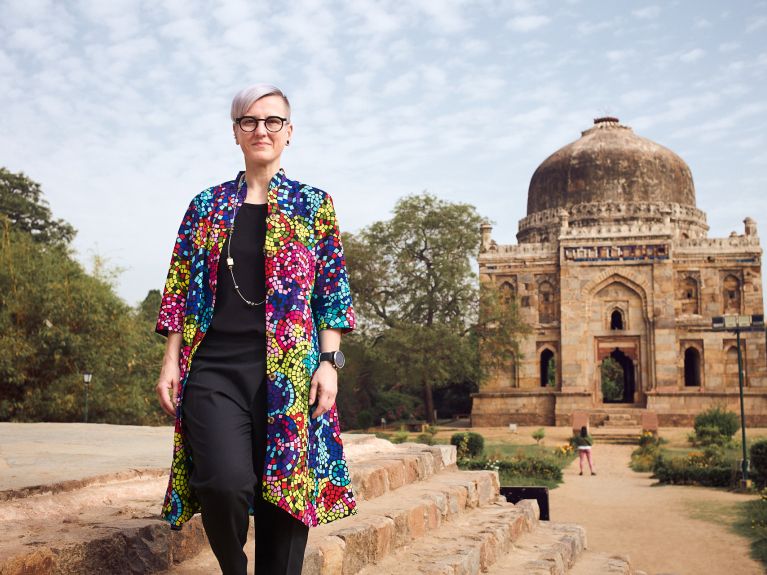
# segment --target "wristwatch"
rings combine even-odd
[[[345,357],[343,353],[339,349],[338,351],[324,352],[320,354],[320,362],[325,361],[329,361],[335,369],[340,369],[344,367],[345,363]]]

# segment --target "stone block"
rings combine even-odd
[[[364,566],[382,559],[391,551],[395,539],[394,534],[394,522],[390,517],[376,516],[371,516],[361,517],[352,525],[334,532],[334,534],[345,542],[345,551],[343,555],[343,565],[341,575],[356,575]]]
[[[328,536],[320,539],[307,545],[302,572],[302,575],[329,575],[342,573],[344,556],[346,548],[346,544],[341,538],[334,536]]]
[[[650,432],[657,435],[659,425],[658,418],[658,414],[654,412],[650,411],[644,411],[641,416],[641,426],[643,432]]]
[[[581,428],[584,426],[589,430],[589,413],[581,411],[577,411],[572,413],[572,427],[573,433],[580,433]]]
[[[361,500],[366,500],[373,499],[389,491],[389,485],[387,469],[376,462],[363,462],[361,463],[356,463],[350,466],[350,472],[352,483],[356,496]]]

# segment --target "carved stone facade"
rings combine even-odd
[[[483,223],[479,265],[481,287],[490,283],[502,287],[505,299],[517,302],[522,319],[532,326],[531,334],[521,342],[519,359],[493,376],[473,398],[472,425],[541,424],[569,425],[574,410],[595,412],[630,407],[657,411],[661,425],[689,425],[697,413],[715,404],[738,410],[737,346],[733,334],[711,331],[711,317],[726,314],[763,314],[761,250],[756,223],[747,217],[744,232],[725,238],[707,238],[706,214],[696,207],[692,177],[685,163],[674,152],[638,136],[612,118],[600,119],[575,142],[556,152],[535,171],[528,194],[528,215],[519,222],[518,245],[498,245],[492,238],[492,226]],[[743,334],[741,347],[744,364],[746,409],[749,422],[767,426],[767,344],[764,331]],[[601,365],[609,357],[623,369],[623,394],[616,403],[603,398]]]

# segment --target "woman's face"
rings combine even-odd
[[[278,163],[283,150],[292,134],[292,124],[286,122],[279,132],[271,132],[266,129],[264,122],[259,122],[256,130],[252,132],[243,131],[236,123],[233,128],[236,140],[246,158],[246,164],[257,165],[268,165],[272,163]],[[259,99],[250,106],[244,115],[260,119],[264,119],[270,116],[277,116],[285,119],[288,115],[287,107],[282,97],[275,95],[270,95]]]

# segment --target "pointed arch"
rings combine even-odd
[[[607,286],[614,283],[622,284],[637,294],[641,300],[643,317],[646,322],[649,319],[648,314],[650,307],[650,302],[648,294],[652,293],[644,280],[628,273],[617,273],[610,270],[605,270],[596,277],[583,288],[582,293],[587,304],[590,308],[594,295]],[[589,309],[588,314],[592,311]]]

